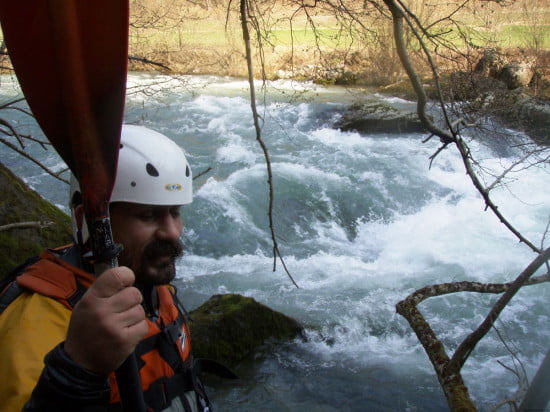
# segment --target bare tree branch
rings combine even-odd
[[[528,266],[513,282],[504,284],[487,284],[476,282],[458,282],[435,285],[419,289],[397,304],[397,312],[406,318],[425,350],[435,370],[450,407],[452,411],[465,410],[476,410],[469,396],[467,389],[459,373],[464,363],[477,344],[486,334],[507,304],[522,286],[536,284],[550,279],[550,274],[542,275],[528,283],[529,278],[546,262],[550,259],[550,247],[534,259]],[[457,292],[498,293],[503,293],[480,326],[463,341],[456,350],[450,359],[445,349],[418,308],[418,304],[429,298]]]
[[[470,334],[459,346],[456,350],[449,364],[449,368],[461,368],[464,363],[479,341],[486,334],[507,304],[528,279],[543,265],[550,259],[550,248],[547,248],[534,259],[531,263],[508,287],[504,293],[494,305],[488,315],[475,331]]]
[[[494,406],[490,412],[494,412],[507,403],[516,410],[518,403],[524,395],[528,388],[529,384],[526,371],[522,362],[519,358],[516,351],[513,350],[502,335],[498,328],[493,326],[493,328],[501,342],[511,355],[514,365],[513,367],[508,366],[498,359],[497,362],[504,368],[516,376],[518,383],[518,388],[516,391],[514,398],[506,399]]]
[[[400,60],[410,80],[417,97],[417,113],[419,118],[429,132],[439,137],[443,144],[453,143],[456,140],[454,135],[436,126],[432,121],[427,114],[426,109],[428,99],[420,78],[409,57],[405,40],[403,22],[405,18],[405,13],[394,0],[383,0],[391,11],[393,18],[394,39]],[[427,51],[423,42],[419,39],[425,51]],[[435,66],[432,61],[432,67],[436,75]]]
[[[193,180],[195,180],[210,172],[212,169],[212,167],[208,167],[208,168],[202,171],[195,176],[193,176]]]
[[[57,173],[54,172],[44,165],[39,161],[32,156],[27,153],[23,150],[19,149],[19,148],[8,141],[0,137],[0,142],[4,144],[21,155],[32,161],[32,162],[36,164],[49,174],[55,178],[69,185],[69,181],[66,179],[61,177],[60,174],[66,171],[68,169],[64,169]]]
[[[151,60],[143,57],[129,55],[128,58],[131,61],[137,61],[142,63],[159,67],[167,71],[171,71],[171,68],[162,63],[154,61]]]
[[[396,46],[401,62],[407,73],[417,96],[417,113],[421,121],[432,134],[438,136],[443,144],[431,158],[432,161],[448,144],[455,143],[461,155],[468,174],[474,185],[483,198],[486,205],[499,219],[520,241],[524,243],[534,251],[540,254],[540,249],[521,234],[504,216],[489,196],[489,190],[484,187],[474,170],[472,166],[470,151],[465,141],[459,137],[453,126],[458,123],[452,123],[448,117],[442,97],[441,92],[439,92],[440,102],[449,130],[448,132],[434,125],[431,119],[426,115],[427,96],[420,78],[409,57],[404,37],[403,20],[406,20],[422,46],[426,57],[429,61],[437,84],[438,76],[435,64],[432,59],[429,51],[409,20],[402,8],[397,4],[396,0],[384,0],[392,14],[394,27],[394,33]]]
[[[248,28],[248,5],[247,0],[241,0],[240,5],[240,10],[243,38],[245,44],[248,73],[248,80],[250,89],[251,101],[251,107],[256,134],[256,138],[262,149],[265,157],[268,177],[269,193],[269,206],[268,210],[269,224],[273,246],[274,262],[273,269],[275,272],[276,266],[276,259],[279,258],[285,271],[295,286],[299,287],[288,270],[278,247],[278,243],[276,239],[275,230],[273,219],[273,206],[274,198],[273,181],[271,163],[267,147],[262,138],[258,112],[256,105],[256,96],[255,91],[253,69],[251,48],[250,43],[250,34]]]
[[[471,161],[470,162],[471,157],[470,150],[466,143],[462,138],[457,138],[456,145],[462,157],[464,165],[471,180],[475,187],[484,199],[485,204],[499,219],[520,241],[524,243],[535,252],[540,253],[541,250],[521,234],[504,216],[500,211],[497,205],[492,200],[490,197],[489,192],[483,185],[479,178],[473,169]]]

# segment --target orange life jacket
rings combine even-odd
[[[183,314],[184,310],[177,298],[174,287],[168,286],[157,286],[156,290],[158,294],[158,311],[147,318],[149,330],[147,335],[135,349],[145,401],[149,408],[155,411],[166,409],[175,397],[180,397],[186,411],[191,410],[184,392],[195,391],[199,410],[212,410],[198,375],[199,365],[192,359],[190,333]],[[26,267],[23,273],[17,276],[15,281],[0,292],[0,298],[16,289],[34,292],[54,299],[71,310],[94,280],[94,276],[79,268],[68,263],[62,259],[62,255],[67,249],[61,248],[54,251],[44,251],[36,262]],[[110,403],[120,405],[120,397],[114,373],[109,376],[111,387]]]

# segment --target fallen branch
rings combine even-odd
[[[20,222],[3,225],[0,226],[0,231],[6,231],[16,229],[24,229],[33,228],[42,229],[54,225],[54,222],[48,221],[29,221],[27,222]]]

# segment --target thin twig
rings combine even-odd
[[[268,210],[269,224],[273,246],[274,263],[273,270],[276,271],[276,261],[278,257],[283,265],[285,271],[295,286],[299,287],[288,270],[285,264],[282,256],[279,251],[278,244],[276,238],[273,217],[273,204],[274,200],[273,181],[271,163],[267,147],[261,136],[261,129],[259,121],[260,117],[257,110],[253,71],[252,56],[250,42],[250,34],[248,28],[248,7],[247,0],[241,0],[240,5],[240,11],[243,35],[243,39],[245,44],[248,75],[248,80],[250,89],[251,101],[251,108],[253,116],[253,120],[256,133],[256,138],[262,148],[266,162],[269,190],[269,206]]]
[[[128,56],[129,61],[135,61],[159,67],[167,71],[172,71],[172,69],[164,64],[159,62],[153,61],[143,57],[133,56]]]
[[[212,167],[208,167],[208,168],[204,170],[195,176],[193,176],[193,180],[195,180],[210,172],[212,169]]]
[[[1,118],[0,119],[0,124],[8,128],[11,133],[16,139],[21,147],[21,149],[24,149],[25,147],[24,141],[17,131],[11,124],[11,123]]]
[[[36,164],[49,174],[59,180],[69,185],[69,181],[61,176],[59,175],[68,169],[62,169],[59,173],[55,173],[48,168],[39,161],[24,151],[20,149],[8,141],[0,137],[0,142],[6,145],[16,152],[30,160]]]
[[[484,188],[484,186],[475,172],[470,161],[471,156],[470,154],[470,150],[466,143],[463,139],[459,138],[456,142],[456,145],[463,160],[467,173],[475,187],[484,199],[485,204],[498,218],[519,240],[525,244],[535,252],[540,254],[541,250],[521,234],[504,216],[500,211],[497,205],[496,206],[490,197],[488,190]]]

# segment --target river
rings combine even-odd
[[[186,150],[195,175],[209,168],[213,169],[195,181],[193,204],[184,208],[186,256],[180,261],[177,283],[184,305],[191,310],[216,293],[241,293],[299,320],[306,328],[307,339],[283,343],[269,342],[255,356],[234,368],[241,378],[238,382],[211,382],[210,394],[218,411],[447,411],[446,402],[429,361],[406,321],[394,311],[396,303],[418,288],[436,283],[456,281],[504,282],[515,278],[535,256],[516,240],[488,210],[467,176],[460,158],[452,147],[440,154],[430,168],[428,159],[439,147],[435,138],[422,144],[423,134],[364,134],[340,131],[331,127],[343,107],[358,97],[342,88],[317,86],[296,82],[274,82],[259,98],[263,137],[270,151],[275,187],[274,221],[281,253],[299,288],[294,287],[278,262],[273,272],[272,245],[268,225],[268,192],[265,160],[254,133],[247,84],[238,79],[194,76],[175,78],[132,73],[129,77],[126,122],[143,124],[171,137]],[[462,373],[479,410],[487,410],[504,398],[514,397],[518,378],[504,366],[519,365],[507,348],[518,354],[529,378],[533,376],[550,344],[550,288],[548,284],[522,289],[502,315],[496,326],[506,345],[494,330],[479,344]],[[550,215],[549,164],[515,172],[508,185],[496,189],[495,198],[502,212],[538,246]],[[464,293],[431,299],[420,308],[450,351],[484,318],[497,296]],[[51,202],[66,210],[67,187],[3,147],[1,151],[3,162]],[[497,176],[521,155],[516,149],[476,138],[469,143],[483,166]],[[55,154],[32,144],[28,149],[57,171],[65,167]],[[0,97],[3,102],[19,93],[9,78],[3,76]],[[373,94],[369,98],[414,109],[414,103]],[[14,110],[11,120],[37,134],[34,124]],[[146,94],[136,91],[145,84],[151,84]]]

